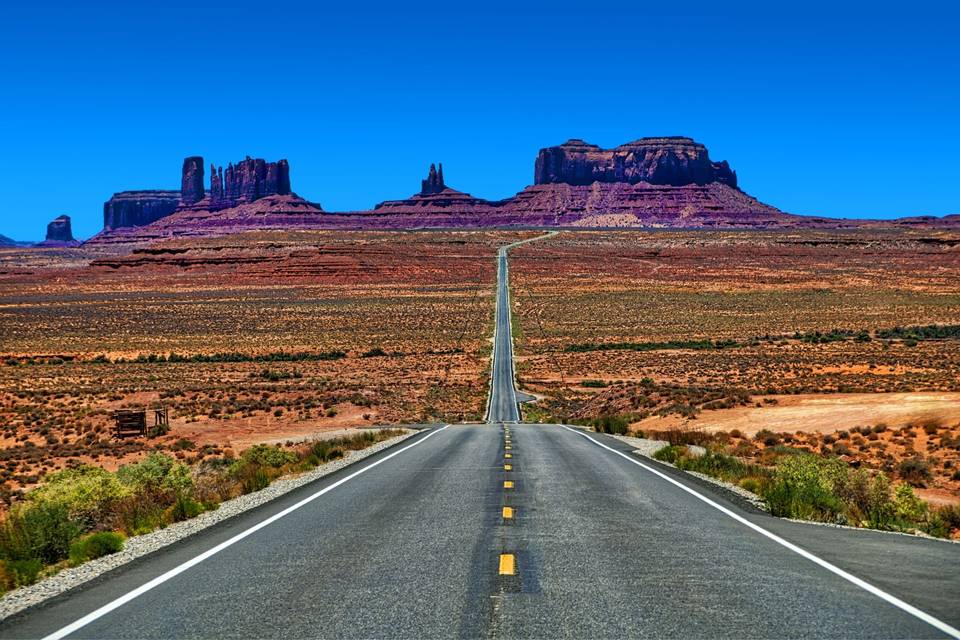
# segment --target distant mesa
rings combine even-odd
[[[221,210],[253,202],[266,196],[291,194],[289,164],[285,159],[274,163],[248,157],[236,164],[230,163],[225,170],[211,164],[210,189],[205,189],[204,160],[202,156],[189,156],[183,160],[181,172],[181,187],[179,191],[167,190],[151,190],[125,191],[114,194],[104,205],[104,230],[108,231],[149,225],[180,210]]]
[[[124,228],[146,226],[153,222],[171,214],[180,206],[181,192],[169,190],[141,190],[139,191],[126,191],[115,193],[104,205],[103,211],[104,223],[104,230],[109,231]]]
[[[45,239],[43,244],[48,245],[73,245],[78,244],[72,235],[71,218],[67,215],[60,215],[48,224]]]
[[[18,242],[4,235],[0,234],[0,247],[16,247],[20,245]]]
[[[890,221],[849,220],[791,215],[755,199],[740,188],[737,174],[726,161],[712,161],[705,146],[688,137],[645,137],[608,149],[577,139],[539,150],[534,165],[534,183],[507,199],[494,201],[476,197],[446,185],[443,164],[431,164],[418,192],[404,199],[384,201],[366,211],[330,212],[296,195],[291,189],[290,168],[286,159],[273,162],[249,157],[225,167],[210,164],[208,183],[202,156],[189,156],[182,161],[180,191],[128,191],[117,193],[104,206],[104,231],[93,240],[99,243],[143,243],[165,237],[199,236],[265,229],[389,229],[502,227],[745,228],[751,229],[800,227],[851,228],[867,226],[960,227],[957,217],[919,217]]]
[[[640,139],[611,149],[604,149],[574,138],[561,145],[541,149],[535,164],[535,185],[561,183],[585,186],[596,182],[679,186],[718,183],[737,188],[737,177],[726,161],[716,163],[711,161],[705,146],[687,137],[657,137]]]

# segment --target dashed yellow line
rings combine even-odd
[[[505,464],[504,466],[504,470],[507,471],[511,471],[512,469],[512,465],[509,464]]]
[[[508,459],[512,458],[512,454],[510,453],[505,453],[504,456],[507,460]]]
[[[512,507],[504,506],[502,511],[502,515],[504,519],[512,519],[514,515],[514,511]]]
[[[514,554],[501,554],[499,558],[499,575],[515,575],[516,569],[516,563]]]
[[[514,482],[512,481],[504,481],[503,485],[504,489],[513,489],[514,487]]]

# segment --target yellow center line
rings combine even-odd
[[[504,457],[508,459],[512,458],[512,454],[510,453],[506,453],[505,452]]]
[[[514,554],[501,554],[499,558],[499,575],[515,575],[516,563]]]
[[[504,481],[504,489],[510,489],[514,488],[514,482],[512,481]]]
[[[504,466],[504,470],[506,471],[510,471],[512,470],[512,466],[509,464],[505,464]]]
[[[504,506],[502,511],[503,519],[512,519],[514,514],[513,507]]]

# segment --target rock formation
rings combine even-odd
[[[203,158],[199,156],[192,156],[184,159],[182,168],[181,191],[181,203],[185,205],[192,205],[202,200],[205,196],[204,181],[204,173]]]
[[[144,226],[173,213],[180,204],[181,191],[145,190],[143,191],[127,191],[116,193],[104,205],[104,230],[108,231],[119,228]]]
[[[381,202],[374,207],[374,211],[381,213],[416,214],[445,213],[449,212],[464,213],[471,215],[485,211],[496,204],[489,201],[474,197],[469,194],[447,187],[444,182],[442,164],[438,165],[431,164],[426,179],[421,180],[421,191],[407,199]]]
[[[737,188],[737,176],[725,161],[717,163],[711,161],[705,146],[685,137],[662,137],[658,138],[643,138],[608,150],[573,138],[560,146],[541,149],[535,164],[535,184],[556,184],[587,185],[597,182],[683,186],[692,184],[704,185],[716,182]]]
[[[262,159],[253,159],[247,155],[246,159],[236,164],[230,163],[225,170],[221,167],[216,169],[211,164],[210,207],[216,209],[227,208],[254,201],[265,196],[276,195],[287,195],[291,193],[289,165],[286,160],[269,163]]]
[[[71,221],[69,215],[60,215],[48,224],[47,227],[45,242],[52,243],[74,243],[75,240],[72,234]]]
[[[442,162],[439,164],[439,172],[435,165],[431,163],[427,178],[421,181],[421,188],[420,195],[424,195],[437,194],[443,191],[446,187],[444,183]]]

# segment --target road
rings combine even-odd
[[[497,423],[516,423],[520,419],[515,381],[512,336],[507,247],[499,248],[497,259],[498,268],[493,355],[491,367],[491,380],[486,422]]]
[[[779,520],[749,507],[721,490],[662,465],[633,457],[619,440],[558,425],[509,424],[515,408],[512,367],[495,361],[492,375],[511,382],[491,385],[492,424],[435,427],[372,457],[131,564],[0,624],[0,637],[172,638],[439,637],[498,638],[589,637],[871,638],[946,637],[960,624],[960,545],[886,533],[834,528]],[[498,312],[496,361],[509,353],[509,317],[502,325]]]

